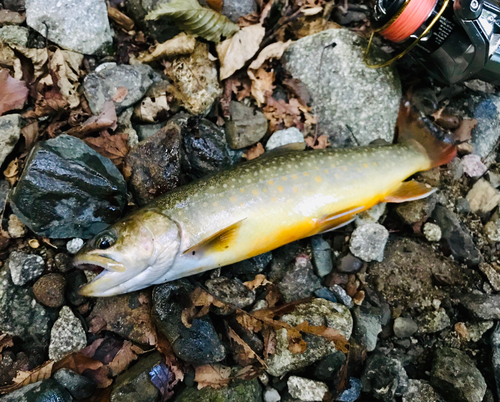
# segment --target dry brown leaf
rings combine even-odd
[[[12,48],[6,44],[0,41],[0,67],[7,68],[12,71],[13,69],[13,78],[18,79],[23,79],[23,68],[20,59],[16,55]]]
[[[134,26],[135,25],[133,20],[125,14],[120,11],[116,8],[108,6],[107,10],[109,18],[110,18],[118,25],[122,28],[127,31],[129,31],[133,30]]]
[[[314,137],[309,136],[305,138],[305,141],[308,146],[313,149],[324,149],[329,146],[331,145],[328,141],[328,137],[325,135],[320,135],[316,140],[315,142]]]
[[[147,52],[143,52],[138,55],[137,60],[141,63],[148,63],[166,57],[173,57],[183,55],[188,55],[194,52],[196,41],[195,37],[183,32],[173,38],[155,46]]]
[[[96,370],[102,367],[104,365],[101,362],[85,356],[81,352],[76,353],[72,353],[66,356],[61,360],[55,363],[54,370],[55,372],[61,368],[67,368],[81,374],[86,370]]]
[[[266,98],[271,95],[275,86],[273,85],[275,78],[275,74],[273,70],[268,71],[263,67],[262,67],[255,71],[248,69],[247,73],[252,82],[251,89],[251,93],[256,101],[258,106],[261,107],[266,102]]]
[[[107,100],[103,106],[103,110],[100,115],[96,116],[92,116],[88,119],[81,125],[67,130],[67,134],[72,135],[79,138],[82,138],[94,132],[99,132],[108,129],[114,130],[117,126],[117,120],[116,109],[115,104],[113,100]]]
[[[138,358],[138,354],[142,354],[143,350],[134,345],[129,341],[125,340],[122,347],[115,356],[112,361],[108,364],[108,368],[110,369],[112,376],[116,376],[127,369],[131,362],[132,362]]]
[[[468,141],[471,139],[471,134],[472,130],[476,128],[479,122],[475,119],[471,119],[465,118],[467,119],[463,119],[460,125],[453,133],[454,135],[454,139],[459,142],[463,142]]]
[[[14,346],[13,340],[12,336],[6,334],[2,334],[1,336],[0,334],[0,353],[2,352],[4,348],[8,348]]]
[[[223,80],[229,77],[236,71],[243,67],[247,61],[251,59],[257,52],[265,34],[265,29],[260,24],[248,26],[243,28],[232,37],[218,44],[216,48],[220,61],[220,80]]]
[[[223,8],[224,2],[223,0],[206,0],[207,5],[214,10],[220,13],[220,11],[221,13]]]
[[[10,183],[11,187],[16,183],[19,178],[20,172],[20,161],[17,157],[16,159],[12,160],[4,171],[3,173],[7,181]]]
[[[118,87],[116,92],[112,98],[111,100],[116,103],[121,103],[126,97],[128,93],[128,89],[125,87]],[[106,107],[106,103],[103,107],[104,110]]]
[[[228,325],[228,338],[234,342],[234,348],[236,352],[235,359],[239,365],[244,366],[254,363],[256,359],[263,367],[267,367],[265,361],[257,355],[245,341]]]
[[[174,375],[177,381],[183,381],[184,377],[183,365],[182,364],[173,351],[171,343],[168,340],[161,332],[159,332],[156,347],[159,352],[164,356],[166,365],[168,365],[170,369]]]
[[[88,137],[83,140],[89,145],[89,146],[102,155],[110,159],[116,166],[120,167],[123,163],[124,158],[128,153],[130,149],[128,142],[128,134],[124,133],[120,133],[115,135],[111,135],[103,130],[98,138]]]
[[[305,106],[309,105],[311,101],[311,95],[308,88],[303,82],[298,79],[294,78],[286,78],[282,82],[284,86],[288,90],[299,99],[300,103]]]
[[[271,284],[271,282],[267,280],[266,276],[262,274],[257,274],[254,279],[253,281],[248,281],[243,283],[245,286],[251,290],[254,290],[261,286],[269,284]]]
[[[198,390],[209,386],[213,388],[218,389],[223,387],[230,383],[231,379],[231,368],[220,364],[207,364],[195,368],[195,380],[198,384]]]
[[[19,371],[16,376],[13,380],[14,383],[24,386],[40,381],[50,378],[52,373],[52,369],[54,364],[54,361],[49,360],[42,365],[30,371]]]
[[[29,91],[24,82],[11,77],[8,70],[4,69],[0,71],[0,115],[3,115],[5,112],[22,108],[28,96]]]
[[[181,315],[181,319],[184,325],[189,328],[191,327],[193,319],[201,317],[205,315],[209,312],[211,305],[222,308],[226,307],[226,304],[217,300],[210,294],[204,290],[198,287],[193,291],[190,295],[191,306],[184,309]],[[201,309],[197,308],[201,307]]]
[[[26,48],[19,46],[11,45],[12,48],[19,52],[31,61],[33,65],[33,80],[43,77],[40,83],[47,85],[51,85],[53,84],[51,76],[47,72],[47,63],[49,59],[49,54],[47,48],[40,49],[32,48]]]
[[[29,152],[35,144],[37,142],[40,132],[39,134],[38,122],[36,119],[35,121],[27,125],[21,130],[21,134],[23,135],[25,142],[25,147],[27,152]]]
[[[65,50],[57,49],[52,55],[48,64],[49,69],[57,76],[57,85],[59,88],[61,93],[67,101],[70,108],[76,108],[80,103],[80,97],[78,92],[80,73],[80,65],[82,64],[84,56],[78,53]]]
[[[274,59],[280,59],[287,48],[293,43],[290,39],[286,42],[276,42],[267,46],[261,51],[256,59],[250,64],[249,69],[256,70],[260,68],[267,60]]]
[[[248,150],[243,154],[243,158],[250,160],[257,158],[265,152],[263,145],[259,142],[253,147]]]

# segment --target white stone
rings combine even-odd
[[[72,254],[76,254],[82,248],[84,244],[84,240],[83,240],[80,238],[74,238],[67,242],[66,247],[68,252]]]
[[[366,262],[376,261],[383,262],[384,255],[384,251],[389,235],[389,233],[385,227],[377,223],[370,223],[357,227],[352,233],[349,247],[352,254],[357,257]]]
[[[322,401],[325,394],[330,391],[325,383],[304,378],[295,376],[290,376],[287,382],[288,390],[291,396],[302,401]]]
[[[15,214],[11,214],[9,217],[8,226],[8,232],[10,237],[13,238],[20,238],[24,237],[27,232],[27,228],[26,227],[19,219]]]
[[[429,222],[425,223],[423,227],[423,231],[424,235],[429,242],[436,242],[441,240],[442,234],[441,228],[437,225],[433,223]]]
[[[479,179],[473,186],[466,196],[467,202],[468,200],[470,206],[471,212],[484,214],[491,211],[499,204],[500,200],[500,192],[493,187],[487,180],[483,179]]]
[[[63,306],[59,314],[59,317],[54,324],[51,330],[51,336],[49,348],[49,357],[51,360],[58,361],[68,354],[79,351],[87,345],[87,340],[85,331],[79,319],[76,317],[68,306]]]
[[[304,135],[297,128],[293,127],[284,130],[280,130],[275,132],[269,139],[265,147],[267,151],[289,144],[296,143],[304,143]]]
[[[264,398],[264,402],[277,402],[281,400],[281,397],[277,390],[273,388],[267,388],[264,393],[263,398]]]

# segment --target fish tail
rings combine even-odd
[[[456,156],[457,150],[452,136],[441,129],[429,122],[428,124],[412,109],[410,103],[407,101],[401,104],[397,121],[398,142],[405,143],[411,143],[424,155],[429,159],[430,167],[436,167],[448,163]]]

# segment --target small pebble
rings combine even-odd
[[[31,239],[27,241],[29,242],[28,243],[31,248],[36,249],[40,247],[40,244],[38,240],[36,239]]]
[[[80,238],[75,238],[71,240],[66,244],[67,251],[72,254],[76,254],[82,248],[84,244],[84,240]]]
[[[267,151],[276,148],[289,144],[294,143],[304,143],[304,135],[297,128],[294,127],[283,130],[280,130],[275,132],[269,139],[265,147]]]
[[[363,261],[349,253],[343,257],[338,260],[337,268],[336,266],[337,271],[347,273],[354,273],[360,271],[363,267],[365,263]]]
[[[330,391],[325,383],[304,378],[295,376],[290,376],[287,382],[288,390],[291,396],[301,401],[322,401],[325,394]]]
[[[484,228],[484,232],[490,242],[494,243],[500,241],[500,229],[497,225],[496,222],[490,221],[485,224]]]
[[[473,178],[480,177],[486,173],[487,168],[482,162],[480,156],[474,154],[470,154],[464,156],[461,160],[463,167],[464,171],[468,176]]]
[[[48,307],[55,308],[61,307],[64,303],[65,300],[64,296],[66,281],[63,275],[56,273],[50,273],[43,276],[36,281],[33,287],[33,292],[36,299],[42,304]]]
[[[49,348],[49,358],[55,361],[59,361],[65,356],[70,353],[79,351],[86,346],[87,342],[86,334],[81,322],[73,313],[68,306],[63,306],[59,314],[59,317],[54,324],[51,330],[51,336]]]
[[[361,393],[361,391],[362,385],[360,380],[356,378],[352,377],[349,380],[349,388],[343,391],[343,393],[335,400],[338,402],[355,402],[359,397]]]
[[[466,196],[467,201],[469,202],[470,208],[472,212],[477,213],[485,214],[491,211],[496,207],[497,207],[500,201],[500,192],[493,187],[487,180],[483,179],[479,179],[473,186]]]
[[[349,309],[350,309],[355,306],[354,305],[352,298],[347,294],[346,290],[339,285],[336,284],[332,286],[331,285],[330,290],[339,301],[343,304]]]
[[[350,251],[355,256],[366,262],[376,261],[383,262],[384,255],[384,251],[389,235],[388,230],[382,225],[375,223],[370,223],[358,227],[352,233],[350,241]]]
[[[426,223],[425,223],[423,227],[423,231],[424,235],[429,242],[437,242],[441,240],[442,232],[441,233],[441,228],[437,225],[433,223],[428,222]]]
[[[320,289],[314,291],[314,295],[319,298],[322,298],[329,301],[336,303],[337,301],[337,299],[333,293],[327,288],[324,287]]]
[[[39,277],[43,272],[45,263],[41,256],[33,254],[29,254],[19,251],[14,251],[9,255],[8,265],[10,270],[12,281],[15,285],[22,286],[30,281]]]
[[[281,400],[281,397],[279,393],[276,389],[272,388],[267,388],[264,392],[264,402],[277,402]]]
[[[393,329],[396,337],[401,338],[409,338],[418,330],[418,326],[413,319],[409,318],[398,317],[394,321]]]
[[[8,232],[10,237],[13,238],[20,238],[24,237],[27,232],[27,228],[26,227],[19,219],[16,215],[12,214],[9,216],[8,227]]]

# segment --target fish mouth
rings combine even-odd
[[[125,272],[126,268],[123,263],[117,261],[110,257],[97,254],[83,255],[79,255],[77,254],[73,261],[73,265],[79,268],[85,269],[89,266],[99,267],[99,268],[115,272]],[[96,270],[91,268],[90,268],[92,270]]]

